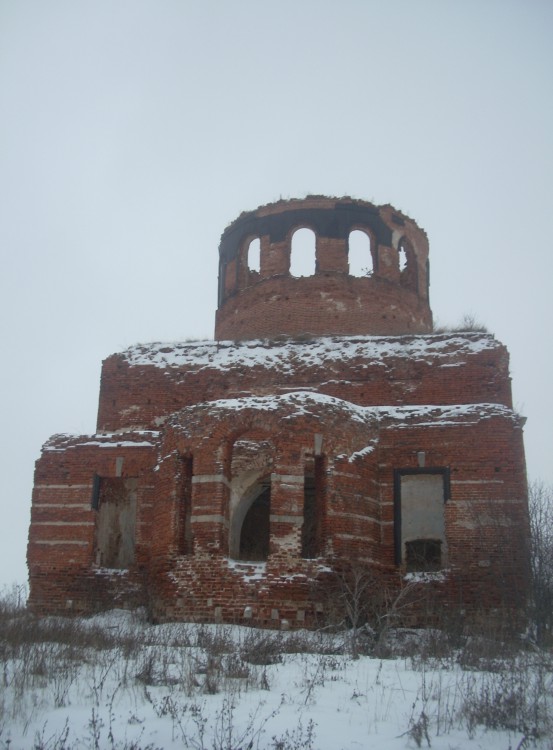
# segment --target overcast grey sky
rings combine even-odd
[[[102,358],[139,341],[212,337],[216,304],[218,242],[224,227],[240,213],[281,197],[302,197],[309,193],[347,195],[396,206],[427,230],[430,242],[431,300],[435,321],[452,324],[472,313],[510,349],[515,405],[528,419],[525,431],[529,474],[553,484],[553,400],[551,383],[553,146],[553,3],[549,0],[233,0],[0,0],[0,213],[2,358],[0,584],[26,580],[25,554],[34,463],[45,440],[55,432],[94,432]]]

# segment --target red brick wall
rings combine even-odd
[[[399,333],[424,333],[432,330],[432,319],[428,304],[411,291],[400,286],[378,278],[358,278],[343,274],[321,273],[310,277],[298,278],[277,276],[263,280],[230,298],[218,309],[216,317],[216,339],[221,340],[237,340],[272,337],[284,333],[291,336],[307,334],[318,335],[334,334],[341,335],[361,334],[392,335]]]
[[[453,425],[437,414],[433,419],[419,419],[408,428],[401,422],[380,429],[376,452],[350,461],[351,455],[328,460],[326,554],[318,561],[302,560],[298,555],[299,535],[290,547],[291,524],[272,523],[273,549],[261,579],[262,597],[255,582],[245,575],[253,567],[243,563],[229,566],[225,555],[209,551],[205,539],[218,539],[225,523],[204,528],[199,544],[206,554],[177,560],[169,578],[171,588],[166,599],[171,615],[213,620],[219,616],[228,621],[244,621],[244,608],[252,606],[254,621],[270,624],[273,609],[293,624],[316,621],[318,605],[324,606],[324,597],[317,598],[313,584],[325,563],[334,565],[336,560],[370,560],[377,573],[387,576],[389,586],[401,587],[401,580],[394,568],[393,513],[393,469],[417,467],[417,453],[425,450],[427,466],[449,467],[451,474],[451,496],[446,503],[446,532],[450,552],[448,570],[442,582],[420,584],[423,592],[439,594],[450,608],[457,607],[469,616],[484,608],[502,609],[522,607],[526,583],[527,523],[524,480],[521,431],[515,419],[507,411],[480,419],[474,415]],[[290,464],[290,455],[305,453],[312,426],[306,427],[302,440],[302,425],[295,424],[289,449],[283,457],[287,468],[274,470],[298,473],[301,466]],[[277,488],[274,514],[299,508],[300,493],[289,486],[284,494]],[[328,413],[324,418],[325,425],[333,435],[338,425]],[[331,455],[342,447],[338,441],[328,449]],[[216,441],[204,447],[211,456]],[[166,612],[160,598],[158,614]],[[217,414],[216,423],[220,425],[223,414]]]
[[[111,603],[148,603],[156,616],[276,624],[285,618],[293,625],[313,624],[328,605],[315,583],[335,561],[363,560],[397,589],[402,585],[401,572],[394,569],[393,470],[416,467],[421,450],[427,467],[447,467],[451,474],[451,496],[445,507],[449,559],[446,580],[423,585],[426,590],[440,589],[445,600],[470,614],[482,607],[520,606],[524,597],[527,525],[521,429],[516,417],[505,407],[430,408],[385,410],[357,409],[341,402],[304,394],[296,396],[245,400],[240,407],[222,402],[192,406],[173,417],[165,430],[156,459],[150,447],[117,447],[118,434],[104,439],[111,448],[62,441],[38,462],[29,549],[32,603],[38,611],[91,610]],[[250,564],[228,562],[228,548],[232,453],[235,441],[245,434],[261,439],[269,435],[274,446],[271,505],[271,552],[262,572]],[[93,472],[113,476],[115,456],[124,456],[125,471],[140,478],[141,488],[136,565],[128,572],[94,570],[94,511],[89,507]],[[326,467],[323,524],[323,546],[319,560],[305,560],[300,557],[304,465],[314,451],[314,435],[321,434]],[[179,460],[191,454],[193,462],[192,507],[193,540],[189,555],[178,552]],[[38,525],[38,519],[64,523],[63,527]],[[75,552],[62,541],[82,542]],[[55,538],[56,544],[40,545]]]
[[[98,422],[98,430],[114,430],[131,427],[157,428],[164,417],[182,408],[203,401],[311,389],[360,405],[499,403],[511,406],[511,397],[507,350],[489,335],[474,333],[376,339],[370,337],[341,340],[330,339],[284,342],[272,341],[235,344],[209,342],[140,346],[105,359],[102,369]]]
[[[90,611],[106,603],[122,589],[126,600],[137,584],[127,585],[127,581],[136,579],[138,569],[144,567],[149,559],[150,516],[153,496],[153,469],[156,453],[155,444],[157,434],[133,435],[117,435],[111,440],[103,436],[55,437],[48,442],[36,464],[27,557],[31,587],[31,601],[40,611]],[[136,570],[128,574],[111,576],[93,568],[95,560],[95,512],[92,507],[94,475],[115,478],[117,471],[117,458],[121,464],[121,476],[139,478],[136,548]],[[114,578],[111,588],[105,582]]]

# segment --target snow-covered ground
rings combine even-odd
[[[531,648],[514,653],[495,640],[453,639],[438,632],[391,631],[386,644],[380,643],[381,658],[365,655],[354,658],[350,634],[277,633],[235,626],[178,624],[149,625],[140,613],[112,612],[84,620],[47,619],[37,623],[28,616],[3,617],[0,622],[0,748],[18,749],[126,748],[130,750],[196,748],[203,750],[357,750],[364,747],[388,750],[423,747],[445,750],[464,748],[503,750],[532,747],[552,749],[552,656]],[[366,651],[363,636],[356,647]]]

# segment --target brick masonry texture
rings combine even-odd
[[[224,231],[220,244],[219,300],[214,341],[137,345],[103,362],[96,435],[53,437],[45,444],[36,466],[28,550],[31,606],[39,613],[91,612],[108,607],[146,605],[154,618],[238,622],[274,627],[314,626],[332,617],[339,599],[335,586],[355,569],[370,577],[374,597],[395,596],[416,581],[416,604],[406,610],[408,623],[433,622],[442,617],[522,610],[527,586],[528,519],[522,421],[512,410],[508,352],[492,335],[480,332],[433,333],[428,294],[428,244],[425,233],[410,219],[389,206],[380,207],[361,201],[314,196],[301,201],[282,201],[242,215]],[[304,226],[316,234],[316,265],[313,276],[296,279],[289,274],[292,234]],[[369,240],[373,275],[362,279],[348,274],[348,237],[352,230],[364,230]],[[434,518],[426,510],[424,491],[415,513],[406,501],[407,485],[424,488],[429,477],[439,477],[444,494]],[[261,240],[260,271],[248,267],[248,247],[252,239]],[[440,549],[439,559],[410,560],[411,549]]]

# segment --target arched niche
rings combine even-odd
[[[291,236],[290,247],[290,274],[296,278],[310,276],[314,275],[316,271],[316,235],[312,229],[305,227],[295,229]]]

